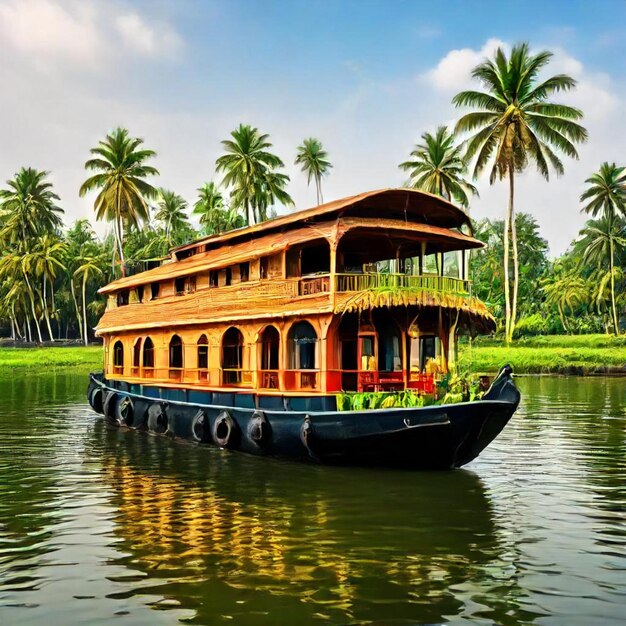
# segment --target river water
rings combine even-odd
[[[48,374],[0,379],[0,624],[235,624],[239,625],[370,624],[381,625],[463,624],[605,626],[626,622],[626,379],[519,377],[524,402],[510,424],[480,458],[463,470],[435,473],[320,467],[257,458],[109,427],[86,406],[84,375]]]

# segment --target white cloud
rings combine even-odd
[[[221,150],[220,142],[239,122],[254,124],[269,135],[291,178],[289,189],[299,209],[312,205],[316,194],[293,162],[296,145],[307,135],[321,138],[335,167],[323,183],[325,201],[375,188],[401,185],[407,176],[396,167],[409,153],[420,134],[460,115],[450,102],[452,93],[469,85],[471,68],[503,42],[493,38],[475,50],[452,50],[416,83],[413,72],[380,84],[369,77],[368,67],[345,64],[351,79],[331,93],[314,81],[286,83],[279,77],[254,98],[243,98],[226,83],[219,95],[180,78],[175,103],[160,87],[175,80],[179,68],[156,61],[164,26],[152,13],[134,11],[140,18],[126,22],[126,36],[144,24],[152,34],[140,42],[130,42],[118,29],[120,17],[135,14],[111,4],[83,3],[85,14],[65,10],[88,33],[93,23],[100,47],[87,65],[81,66],[81,55],[48,42],[45,48],[26,49],[4,35],[6,11],[0,11],[0,84],[12,86],[2,94],[3,114],[0,118],[0,186],[24,164],[51,171],[53,184],[61,196],[68,223],[79,217],[93,218],[93,197],[78,198],[78,189],[86,175],[83,165],[90,151],[109,129],[122,124],[159,154],[154,163],[161,173],[156,184],[175,190],[192,203],[201,182],[215,178],[214,162]],[[555,255],[563,252],[584,221],[577,202],[585,179],[605,160],[621,162],[626,151],[626,134],[617,132],[626,114],[623,98],[626,86],[622,77],[595,73],[564,50],[556,50],[549,72],[569,71],[580,81],[577,91],[561,95],[564,101],[582,107],[591,140],[580,149],[580,161],[566,160],[566,176],[546,183],[530,168],[516,184],[516,209],[534,214]],[[480,197],[472,205],[472,217],[502,218],[506,206],[507,185],[479,180]],[[104,64],[105,70],[94,80],[94,61],[104,48],[135,62],[136,69],[130,63]],[[54,76],[33,71],[34,57],[57,58]],[[206,85],[229,75],[218,66],[207,70]],[[0,0],[1,9],[28,4]],[[188,54],[187,62],[193,70],[195,55]],[[88,20],[88,10],[96,11],[94,21]],[[58,5],[66,8],[78,6],[66,2]]]
[[[461,90],[470,82],[472,69],[486,58],[492,56],[498,47],[508,48],[500,39],[491,38],[478,50],[467,48],[452,50],[445,55],[439,62],[436,67],[421,75],[420,79],[424,79],[437,90],[443,92],[453,92]]]
[[[150,25],[137,13],[118,15],[115,20],[115,26],[123,41],[128,48],[133,49],[145,56],[165,56],[177,53],[182,46],[182,41],[176,32],[164,24]]]
[[[123,55],[126,60],[131,60],[135,57],[159,57],[176,56],[183,47],[182,39],[168,24],[144,18],[138,13],[120,12],[119,6],[109,3],[101,3],[90,0],[0,0],[0,53],[17,55],[39,70],[49,72],[53,69],[58,72],[67,72],[73,69],[82,69],[88,71],[101,71],[104,63],[113,61]]]
[[[100,33],[97,26],[96,13],[89,3],[62,5],[51,0],[8,0],[0,4],[0,41],[27,55],[31,55],[36,60],[44,60],[48,54],[66,60],[83,62],[92,60],[102,44]]]
[[[580,213],[579,197],[584,188],[584,180],[606,160],[621,162],[626,151],[626,136],[614,133],[626,113],[626,105],[618,94],[624,91],[625,85],[618,86],[609,75],[591,71],[578,59],[572,56],[563,48],[547,45],[538,45],[535,50],[551,49],[555,55],[544,71],[545,76],[563,73],[571,75],[578,83],[574,90],[554,95],[554,99],[579,108],[585,113],[582,122],[589,132],[588,143],[578,146],[580,160],[564,159],[565,174],[558,179],[554,174],[548,183],[537,173],[532,165],[520,176],[516,188],[516,210],[531,213],[539,222],[542,233],[550,243],[552,254],[562,254],[581,227],[586,217]],[[431,69],[420,76],[422,82],[426,81],[437,92],[449,98],[455,93],[477,83],[470,79],[472,68],[486,57],[491,56],[498,46],[510,51],[510,45],[496,39],[490,39],[478,50],[468,48],[451,50]],[[472,213],[474,217],[502,218],[507,201],[507,185],[498,182],[491,187],[483,176],[477,184],[481,197],[472,201]],[[447,111],[454,112],[449,104]]]

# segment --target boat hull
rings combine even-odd
[[[421,469],[448,469],[462,466],[473,460],[505,427],[519,404],[520,394],[512,381],[510,369],[505,366],[482,401],[416,408],[398,408],[362,411],[338,411],[272,410],[150,397],[118,386],[96,374],[91,374],[88,396],[92,408],[105,415],[112,424],[209,444],[258,455],[273,456],[318,463],[371,466],[388,466]]]

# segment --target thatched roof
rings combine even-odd
[[[477,248],[482,247],[483,243],[467,235],[441,227],[386,218],[378,219],[371,218],[347,217],[331,222],[313,223],[285,232],[260,233],[256,238],[242,242],[224,242],[221,247],[197,254],[182,260],[165,263],[159,267],[131,276],[116,280],[100,289],[100,293],[107,294],[121,289],[132,288],[142,284],[171,279],[255,259],[261,256],[275,253],[292,246],[322,238],[329,239],[342,236],[349,232],[375,233],[379,236],[404,238],[418,248],[420,241],[428,241],[436,244],[441,251]]]
[[[465,226],[472,232],[472,226],[468,215],[461,209],[439,196],[412,189],[389,188],[370,191],[330,202],[308,209],[294,212],[251,226],[238,229],[217,235],[212,235],[178,247],[173,250],[175,254],[195,247],[201,244],[214,248],[224,243],[258,236],[263,233],[269,233],[279,229],[286,229],[341,216],[400,219],[406,222],[427,224],[444,228],[461,228]]]

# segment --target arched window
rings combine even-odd
[[[141,356],[141,350],[142,340],[141,338],[137,338],[134,344],[133,349],[133,361],[132,365],[133,369],[133,375],[138,375],[140,366]]]
[[[221,358],[221,363],[223,374],[223,384],[229,385],[242,383],[243,343],[243,334],[236,328],[231,326],[224,334],[222,339]]]
[[[169,344],[169,372],[170,378],[180,378],[182,374],[183,362],[183,346],[181,338],[177,335],[173,335]]]
[[[143,372],[145,376],[151,376],[154,365],[154,346],[152,341],[150,337],[147,337],[144,342],[143,347],[143,364],[144,372]]]
[[[278,374],[279,366],[279,356],[280,336],[278,331],[275,327],[270,325],[265,328],[260,337],[260,348],[261,352],[260,359],[260,367],[261,371],[260,382],[262,388],[279,389],[279,378]]]
[[[316,369],[316,357],[317,335],[313,327],[309,322],[303,321],[293,325],[289,334],[290,358],[290,368],[298,370]]]
[[[113,349],[113,356],[114,374],[122,374],[124,365],[124,352],[123,343],[119,340],[115,342]]]
[[[202,334],[197,342],[197,357],[198,379],[201,380],[208,380],[208,340],[206,335]]]

